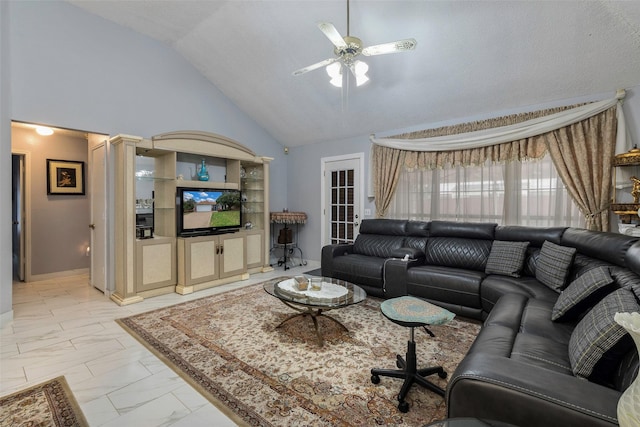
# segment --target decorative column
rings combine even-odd
[[[115,186],[114,190],[115,212],[114,230],[115,234],[115,291],[110,298],[119,305],[126,305],[143,301],[142,297],[136,295],[135,282],[136,250],[136,243],[135,226],[136,222],[135,211],[135,166],[136,144],[142,141],[141,137],[118,135],[110,139],[114,154],[115,170]]]

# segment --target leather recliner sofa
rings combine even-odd
[[[612,318],[612,311],[640,311],[640,240],[636,237],[564,227],[542,228],[442,221],[431,222],[375,219],[362,221],[359,235],[353,244],[329,245],[322,249],[322,274],[360,284],[370,295],[386,298],[407,294],[423,298],[462,316],[484,321],[482,329],[468,353],[450,378],[446,396],[448,417],[475,417],[506,422],[519,426],[617,426],[616,408],[619,397],[638,374],[638,354],[628,333],[593,362],[598,344],[585,324]],[[493,248],[511,244],[525,247],[521,269],[514,274],[494,273],[488,266]],[[565,252],[574,248],[562,287],[555,288],[541,282],[543,269],[553,245]],[[608,278],[601,287],[571,308],[562,318],[552,320],[559,303],[569,299],[570,291],[590,281],[592,276]],[[591,360],[590,371],[579,363],[584,359]]]

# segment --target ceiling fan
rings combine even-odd
[[[372,56],[406,51],[415,49],[417,42],[414,38],[400,40],[392,42],[380,44],[363,48],[362,41],[358,38],[350,35],[349,27],[350,21],[349,4],[349,0],[347,0],[347,36],[344,37],[340,34],[332,23],[324,22],[319,22],[318,27],[333,44],[335,46],[334,51],[336,56],[302,68],[293,72],[293,76],[298,76],[322,67],[326,66],[327,72],[331,78],[331,84],[338,87],[342,87],[342,66],[348,68],[356,79],[356,85],[359,86],[367,82],[370,79],[365,75],[368,70],[368,64],[356,58],[361,54],[365,56]]]

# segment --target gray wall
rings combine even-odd
[[[59,1],[10,2],[12,52],[11,59],[13,98],[13,120],[33,122],[112,135],[125,134],[147,137],[175,130],[199,130],[217,133],[231,138],[253,149],[257,154],[276,158],[273,163],[272,188],[284,188],[286,184],[286,168],[282,159],[283,147],[204,78],[199,72],[172,49],[152,39],[88,13],[67,3]],[[274,192],[273,204],[277,209],[285,204],[286,192]]]
[[[41,136],[31,129],[14,128],[12,132],[12,149],[30,153],[30,166],[29,177],[31,181],[31,191],[28,197],[31,215],[29,242],[31,249],[31,275],[37,275],[86,268],[90,268],[90,257],[86,257],[86,249],[90,242],[90,234],[88,226],[90,222],[90,205],[87,168],[88,156],[88,144],[86,139],[57,133],[50,136]],[[47,175],[46,164],[47,159],[82,161],[85,165],[85,195],[47,195]]]
[[[0,1],[0,194],[3,201],[0,205],[0,327],[4,327],[12,318],[12,222],[10,197],[11,197],[11,109],[11,85],[9,61],[10,55],[9,31],[10,27],[9,2]]]
[[[350,139],[291,148],[287,158],[289,175],[296,178],[289,181],[287,189],[288,197],[288,210],[293,211],[305,211],[309,217],[306,225],[300,227],[298,241],[307,260],[319,261],[322,243],[321,226],[323,219],[321,209],[322,198],[321,189],[321,158],[364,152],[365,156],[365,174],[369,174],[369,157],[371,145],[368,134]],[[511,114],[585,102],[614,98],[616,87],[611,92],[564,100],[559,100],[545,104],[525,107],[517,110],[507,110],[495,112],[490,116],[481,116],[461,118],[454,118],[445,122],[419,124],[411,128],[383,131],[372,128],[372,132],[383,132],[378,136],[389,136],[407,132],[440,127]],[[640,144],[640,84],[628,89],[623,108],[628,128],[633,142]],[[365,204],[362,209],[369,208],[375,215],[375,205],[373,200],[366,197],[370,193],[368,188],[369,182],[365,177]],[[358,96],[356,92],[349,96]]]
[[[287,175],[283,147],[212,85],[192,66],[170,48],[154,40],[85,12],[65,2],[54,1],[0,2],[0,72],[2,92],[0,98],[0,171],[5,176],[0,181],[1,197],[7,202],[0,205],[0,320],[11,319],[12,297],[11,250],[11,166],[11,119],[112,135],[128,134],[146,137],[174,130],[199,130],[217,133],[234,139],[254,150],[259,155],[273,157],[271,180],[272,208],[278,210],[286,206]],[[13,97],[8,97],[10,87]]]

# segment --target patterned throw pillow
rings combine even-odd
[[[529,242],[494,241],[492,245],[485,269],[485,273],[490,274],[494,274],[505,275],[513,277],[520,277],[520,276]]]
[[[573,373],[577,376],[583,377],[602,384],[608,381],[619,363],[622,356],[633,347],[633,341],[624,329],[614,321],[615,312],[630,312],[639,311],[640,307],[630,291],[623,289],[618,289],[601,300],[578,324],[571,335],[569,343],[569,357]]]
[[[576,248],[561,246],[548,241],[544,241],[537,261],[536,270],[536,279],[557,292],[560,292],[565,286],[566,279],[576,253]]]
[[[587,271],[571,283],[560,295],[553,308],[551,317],[553,321],[565,321],[574,319],[604,297],[610,290],[613,279],[610,274],[608,267],[596,267]]]

